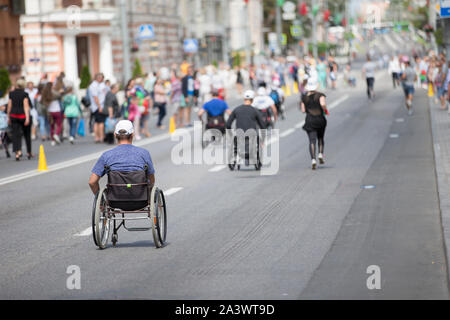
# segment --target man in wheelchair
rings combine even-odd
[[[92,173],[89,180],[89,185],[95,196],[100,191],[99,180],[106,174],[108,174],[108,184],[118,184],[122,183],[129,184],[130,188],[133,184],[146,184],[149,182],[152,187],[155,183],[155,172],[150,154],[148,150],[141,148],[132,145],[134,134],[133,124],[128,120],[120,120],[116,126],[115,131],[115,136],[118,142],[118,146],[102,154],[92,170]],[[139,199],[129,199],[131,202]],[[147,185],[143,188],[136,189],[147,189]]]
[[[212,93],[213,99],[208,102],[204,104],[203,108],[199,111],[198,115],[201,120],[203,115],[203,114],[207,112],[207,121],[206,125],[205,130],[216,129],[220,131],[224,134],[225,132],[225,120],[224,116],[226,112],[230,116],[231,112],[226,102],[220,99],[219,98],[219,93],[216,89]]]

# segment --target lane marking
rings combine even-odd
[[[328,106],[328,110],[334,109],[334,108],[338,106],[343,102],[349,98],[349,96],[350,95],[346,94],[344,95],[340,98],[332,103]]]
[[[390,134],[390,136],[389,137],[393,139],[399,138],[399,134]]]
[[[81,237],[88,236],[92,235],[92,227],[89,227],[84,230],[74,235],[74,236]]]
[[[40,172],[34,170],[23,173],[0,179],[0,186],[19,181],[33,177],[53,172],[64,169],[98,159],[104,152],[111,149],[104,149],[104,150],[76,158],[71,160],[65,161],[52,165],[48,166],[48,171]],[[170,139],[171,135],[167,133],[154,137],[138,141],[133,145],[138,146],[143,146],[153,144],[165,140]],[[190,132],[194,130],[192,128],[185,129]]]
[[[403,118],[397,118],[396,121],[397,123],[401,123],[405,121],[405,119]]]
[[[164,190],[164,195],[167,196],[173,195],[174,194],[182,190],[184,188],[182,187],[174,187],[176,188],[171,188],[165,191]]]
[[[218,172],[226,168],[226,165],[218,165],[208,170],[210,172]]]
[[[305,123],[305,121],[303,121],[301,122],[296,125],[295,126],[296,129],[299,129],[303,127]]]
[[[279,136],[282,138],[286,137],[294,133],[295,131],[295,129],[293,128],[291,128],[287,130],[280,134]]]

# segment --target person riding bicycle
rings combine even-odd
[[[225,131],[225,120],[224,116],[226,112],[229,115],[231,115],[231,112],[226,102],[219,98],[219,93],[216,89],[212,93],[213,99],[203,105],[203,107],[198,113],[199,118],[202,119],[203,114],[207,114],[206,130],[211,129],[216,129],[220,130],[224,135]]]
[[[118,146],[110,150],[103,153],[93,168],[89,181],[90,188],[95,195],[100,190],[99,181],[107,172],[106,166],[110,171],[130,172],[147,170],[149,180],[152,186],[155,184],[155,172],[152,160],[149,151],[132,145],[135,130],[130,120],[120,120],[116,126],[115,131],[115,136],[118,142]]]
[[[277,114],[279,114],[283,120],[285,119],[284,110],[283,111],[283,106],[285,99],[284,93],[282,89],[280,87],[280,81],[276,78],[273,82],[269,96],[271,97],[275,104],[277,110]]]
[[[260,87],[257,92],[257,96],[253,99],[253,106],[260,111],[265,123],[265,128],[271,127],[277,120],[278,115],[274,100],[268,95],[266,90],[264,87]],[[273,120],[271,119],[273,115]]]

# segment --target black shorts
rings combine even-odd
[[[99,112],[99,110],[98,110],[92,115],[94,115],[95,123],[105,123],[106,120],[108,116],[104,114]]]

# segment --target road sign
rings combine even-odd
[[[443,17],[450,17],[450,0],[440,0],[440,16]]]
[[[138,38],[142,40],[149,39],[153,39],[155,35],[154,33],[154,29],[153,25],[149,24],[145,24],[147,25],[141,25],[139,29],[139,33]]]
[[[278,47],[277,38],[277,34],[273,32],[269,32],[271,33],[268,33],[268,37],[269,47],[272,51],[275,51]]]
[[[36,63],[40,62],[40,58],[31,58],[30,57],[29,62],[33,62]]]
[[[297,25],[292,25],[290,28],[290,32],[293,37],[296,38],[301,38],[302,34],[302,30],[301,26]]]
[[[296,17],[296,12],[295,14],[296,5],[292,2],[288,1],[284,3],[282,7],[283,8],[283,12],[282,16],[284,20],[294,20]]]
[[[184,52],[189,53],[194,53],[198,51],[198,40],[196,39],[185,39],[184,42]]]
[[[282,39],[281,44],[284,45],[282,46],[287,45],[287,35],[283,33],[282,35]]]

